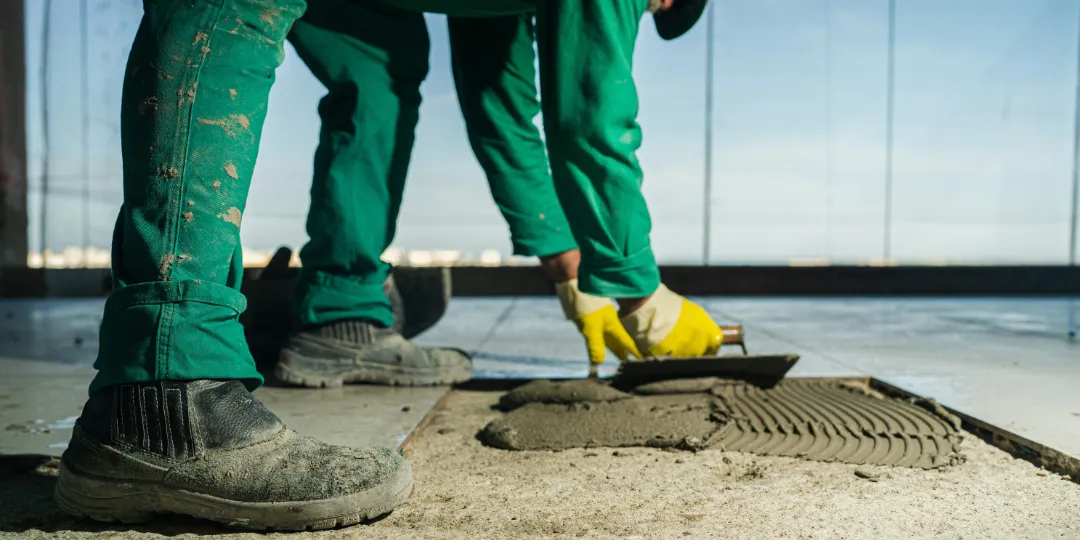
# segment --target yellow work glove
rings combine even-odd
[[[715,355],[722,345],[723,337],[721,329],[700,306],[671,291],[661,284],[653,296],[637,309],[621,318],[622,323],[640,351],[647,357],[694,357]]]
[[[610,299],[593,296],[579,290],[577,278],[556,284],[556,291],[566,317],[575,323],[585,340],[590,361],[594,364],[602,364],[606,356],[606,349],[610,349],[621,361],[631,357],[640,358],[640,354],[636,348],[633,341],[620,322],[617,312]]]

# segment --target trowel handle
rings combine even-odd
[[[722,343],[725,345],[740,345],[744,343],[744,330],[742,325],[721,325],[720,327],[723,335],[723,339]]]
[[[748,354],[748,352],[744,341],[745,333],[742,325],[721,325],[720,327],[723,335],[722,344],[725,345],[737,345],[741,348],[744,355]]]

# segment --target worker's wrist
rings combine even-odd
[[[578,287],[577,279],[570,279],[556,284],[556,292],[564,313],[569,320],[574,320],[583,315],[589,314],[611,305],[610,299],[590,295],[581,291]]]
[[[557,283],[561,283],[571,280],[576,280],[578,276],[578,268],[580,264],[580,252],[577,248],[556,254],[540,257],[540,262],[548,278]]]

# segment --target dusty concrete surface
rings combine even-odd
[[[712,448],[823,461],[935,468],[960,463],[960,421],[929,400],[921,404],[883,396],[864,386],[835,381],[789,379],[766,389],[743,382],[714,378],[699,378],[650,383],[632,391],[637,395],[616,394],[603,403],[610,382],[599,380],[573,381],[574,393],[567,392],[561,383],[534,381],[512,390],[499,400],[522,404],[491,422],[480,434],[481,440],[494,447],[515,450],[563,450],[571,448],[644,446],[689,449]]]
[[[1080,538],[1080,486],[1015,459],[969,436],[962,442],[966,463],[940,470],[849,465],[707,450],[696,453],[647,449],[579,449],[556,452],[512,452],[484,447],[474,435],[500,413],[491,409],[500,397],[496,393],[456,392],[447,399],[447,409],[421,432],[406,454],[416,469],[417,490],[410,502],[379,522],[335,531],[292,534],[288,537],[313,540],[348,538],[382,539],[595,538],[735,538],[745,540],[784,538],[983,538],[1008,539]],[[265,535],[233,532],[207,524],[172,518],[149,526],[107,528],[59,516],[47,498],[52,485],[48,466],[35,473],[30,461],[30,472],[0,475],[0,538],[67,540],[149,540],[166,536],[190,539],[207,534],[218,540],[253,540]]]

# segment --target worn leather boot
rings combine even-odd
[[[472,375],[471,360],[465,352],[457,349],[420,347],[395,331],[358,320],[345,320],[303,330],[293,335],[281,352],[274,374],[281,381],[291,384],[310,387],[338,387],[346,383],[363,383],[408,386],[426,386],[452,384],[469,380]]]
[[[238,381],[201,380],[188,382],[171,381],[118,385],[92,395],[77,422],[68,449],[63,453],[55,495],[56,504],[66,512],[102,521],[145,522],[160,512],[182,514],[246,528],[289,530],[320,529],[349,525],[388,513],[410,496],[414,482],[409,464],[394,450],[332,446],[289,430]]]

